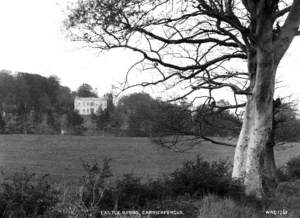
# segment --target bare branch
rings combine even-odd
[[[291,6],[289,6],[285,8],[279,11],[278,11],[274,14],[274,18],[277,18],[283,16],[289,12],[290,12],[291,8]]]
[[[278,64],[285,53],[286,51],[289,47],[293,39],[298,33],[298,31],[300,23],[300,0],[294,0],[287,18],[281,30],[279,35],[274,44],[275,56],[275,60],[277,64]]]

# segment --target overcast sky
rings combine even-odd
[[[71,2],[69,0],[0,0],[0,69],[4,69],[39,74],[46,76],[53,75],[57,75],[61,80],[61,84],[68,86],[73,90],[83,83],[88,83],[97,89],[100,95],[110,91],[112,84],[123,81],[126,71],[134,61],[136,56],[126,52],[118,51],[99,54],[99,51],[86,49],[80,49],[79,45],[69,41],[65,36],[62,30],[62,22],[65,17],[64,12],[66,2]],[[281,87],[278,92],[281,95],[292,95],[299,100],[300,96],[300,38],[293,41],[293,43],[281,64],[278,73],[278,80],[282,81]]]
[[[97,88],[100,95],[110,90],[112,84],[123,80],[125,71],[129,68],[131,63],[135,60],[134,55],[126,54],[125,56],[119,52],[112,52],[99,54],[99,51],[85,49],[66,38],[65,34],[62,30],[62,22],[65,17],[64,12],[66,0],[57,1],[53,0],[1,0],[0,3],[0,69],[4,69],[39,74],[46,76],[52,75],[56,75],[61,79],[61,83],[68,86],[73,90],[83,83],[87,83]]]

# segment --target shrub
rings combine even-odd
[[[296,157],[287,162],[286,166],[287,168],[287,173],[288,177],[296,179],[300,179],[300,155]]]
[[[298,180],[300,179],[300,156],[297,156],[288,161],[285,165],[281,167],[277,170],[277,174],[280,182],[284,182]]]
[[[181,168],[176,170],[168,176],[161,179],[151,180],[147,182],[142,182],[142,179],[131,174],[124,175],[121,179],[117,180],[114,186],[107,190],[101,202],[101,206],[111,207],[122,210],[129,209],[143,209],[152,207],[161,207],[166,200],[167,199],[171,199],[185,198],[189,199],[194,198],[201,198],[205,195],[212,193],[222,196],[227,195],[235,197],[240,197],[243,193],[241,187],[237,184],[233,183],[231,179],[231,174],[229,170],[229,165],[224,162],[214,162],[210,163],[201,159],[199,156],[195,161],[189,161],[183,164]]]
[[[287,196],[296,196],[300,197],[300,180],[294,180],[296,181],[284,182],[280,183],[277,188],[276,192]]]
[[[43,176],[38,176],[28,173],[25,169],[21,172],[19,172],[9,176],[5,176],[2,172],[3,182],[1,185],[0,198],[0,213],[2,217],[35,217],[43,214],[52,207],[59,201],[60,191],[55,188],[51,183],[47,175]]]
[[[280,182],[284,182],[289,180],[288,175],[287,177],[286,167],[282,167],[284,166],[277,168],[277,173],[278,181]]]
[[[145,183],[141,183],[141,178],[134,176],[131,174],[125,174],[122,179],[118,180],[113,191],[114,199],[114,207],[120,209],[144,209],[151,206],[155,205],[159,205],[162,201],[162,200],[167,198],[168,192],[164,183],[162,180],[151,180]]]
[[[89,218],[100,217],[95,214],[97,214],[97,210],[94,210],[86,207],[82,204],[77,201],[78,202],[71,202],[60,204],[57,205],[41,217],[46,218]]]
[[[171,174],[167,182],[174,196],[183,195],[187,194],[191,196],[197,197],[205,195],[211,193],[222,196],[227,195],[238,195],[243,192],[239,186],[234,184],[231,179],[231,174],[229,170],[229,165],[222,161],[218,162],[212,162],[212,163],[203,160],[198,156],[195,162],[189,161],[184,163],[183,167],[178,169]]]
[[[295,142],[299,140],[300,138],[300,120],[298,119],[291,119],[293,120],[288,120],[285,122],[279,123],[279,124],[275,130],[275,137],[276,141],[281,142]]]
[[[66,217],[67,218],[71,217],[78,218],[101,217],[99,213],[101,209],[112,210],[112,201],[110,179],[112,176],[110,165],[111,159],[105,157],[103,160],[102,166],[99,166],[97,162],[87,162],[82,160],[82,164],[86,174],[83,178],[82,184],[79,188],[79,192],[74,192],[69,193],[67,200],[59,203],[50,211],[44,217],[62,218]]]
[[[166,199],[175,199],[184,197],[188,199],[195,198],[199,198],[210,193],[222,196],[227,195],[238,197],[242,195],[242,189],[238,184],[234,184],[231,179],[231,174],[229,170],[229,165],[224,162],[214,162],[210,163],[201,159],[199,156],[195,161],[189,161],[183,164],[183,166],[164,178],[141,183],[141,178],[136,177],[131,174],[124,175],[123,177],[117,181],[113,190],[111,190],[111,196],[113,196],[114,208],[123,209],[137,209],[151,206],[160,207]]]
[[[145,204],[145,197],[146,190],[145,186],[141,183],[141,178],[136,177],[131,174],[125,174],[122,179],[121,179],[116,182],[116,186],[114,191],[115,195],[115,206],[119,209],[138,209],[139,207],[143,207]]]
[[[113,198],[114,206],[114,210],[132,210],[141,211],[139,210],[175,211],[179,212],[182,211],[182,215],[179,214],[175,215],[154,215],[150,217],[159,218],[184,218],[188,217],[191,218],[195,218],[197,213],[197,209],[189,200],[179,196],[171,196],[171,191],[168,186],[164,179],[160,179],[152,180],[145,182],[142,181],[141,178],[135,176],[131,174],[125,174],[122,178],[117,181],[112,194]]]
[[[84,204],[87,208],[98,207],[99,207],[102,199],[105,193],[109,188],[109,178],[113,176],[111,171],[110,164],[111,159],[105,158],[104,158],[103,162],[102,167],[99,167],[97,162],[91,164],[83,161],[83,166],[87,174],[84,178],[84,181],[80,188],[80,199]]]

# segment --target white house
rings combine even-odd
[[[74,104],[74,110],[79,111],[77,112],[81,115],[89,115],[93,113],[95,113],[101,108],[104,110],[107,106],[107,100],[105,97],[99,98],[91,97],[85,98],[75,97]]]

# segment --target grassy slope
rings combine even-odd
[[[177,153],[167,150],[163,150],[153,144],[146,138],[122,138],[94,136],[87,137],[81,136],[64,136],[42,135],[0,135],[0,166],[9,171],[14,171],[19,170],[25,167],[36,173],[48,173],[64,178],[78,178],[83,175],[83,170],[81,160],[96,160],[101,161],[104,157],[108,157],[112,158],[112,166],[114,175],[119,176],[123,174],[132,172],[145,177],[154,177],[166,172],[172,171],[181,165],[182,161],[194,159],[197,154],[209,160],[216,160],[220,159],[232,161],[233,153],[233,148],[208,143],[204,143],[196,148],[184,153]],[[276,159],[280,165],[296,155],[300,155],[300,148],[299,144],[293,143],[276,148]]]

